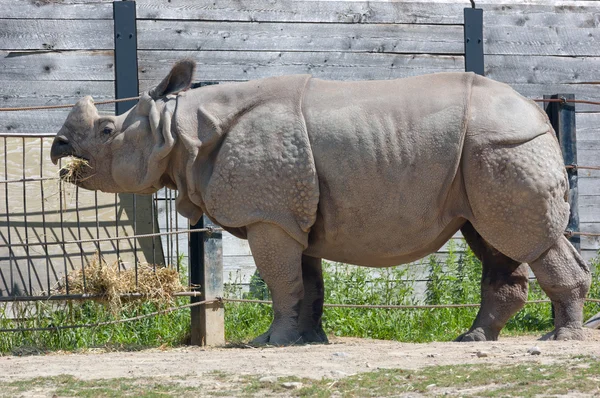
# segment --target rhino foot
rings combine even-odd
[[[579,341],[585,340],[584,330],[581,328],[561,327],[550,332],[541,337],[540,340],[581,340]]]
[[[249,345],[256,346],[263,346],[267,345],[278,346],[287,346],[304,344],[305,342],[303,338],[297,331],[293,330],[275,330],[271,327],[268,331],[262,334],[251,341]]]
[[[463,334],[457,337],[454,341],[457,342],[464,342],[487,341],[494,341],[498,340],[498,333],[494,333],[490,331],[486,331],[484,328],[478,327]]]
[[[316,328],[308,331],[304,331],[302,334],[302,338],[305,343],[320,344],[328,344],[328,340],[327,336],[321,326]]]

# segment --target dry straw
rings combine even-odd
[[[83,180],[84,170],[86,168],[91,168],[87,160],[79,158],[70,158],[60,170],[60,175],[62,180],[67,182],[74,183],[78,182]],[[66,170],[66,173],[63,173],[63,170]]]
[[[125,269],[119,268],[119,262],[114,262],[111,266],[96,256],[82,269],[74,270],[67,275],[67,281],[69,288],[69,294],[87,294],[100,296],[99,301],[106,302],[113,313],[117,313],[121,310],[123,302],[123,295],[137,293],[142,296],[126,298],[128,300],[141,299],[155,302],[159,304],[166,304],[173,301],[175,293],[185,291],[184,286],[181,284],[177,270],[170,267],[161,267],[148,264],[138,264],[136,277],[136,268]],[[56,294],[66,294],[66,285],[64,280],[57,289]]]

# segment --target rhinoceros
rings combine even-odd
[[[87,160],[90,166],[76,183],[82,188],[107,192],[151,194],[165,186],[178,191],[177,210],[195,224],[203,214],[237,237],[248,240],[257,268],[272,293],[274,317],[270,328],[253,343],[280,345],[328,342],[322,327],[323,296],[322,259],[375,267],[386,267],[414,261],[436,251],[459,230],[483,265],[480,309],[472,326],[458,341],[494,341],[509,318],[523,306],[528,294],[528,264],[555,307],[555,329],[545,337],[557,339],[583,339],[582,308],[591,280],[588,266],[563,234],[569,217],[567,174],[557,141],[544,111],[508,86],[471,73],[442,73],[385,81],[325,81],[306,75],[283,76],[189,89],[196,68],[193,60],[180,60],[159,85],[144,93],[135,107],[121,116],[99,116],[91,97],[84,97],[74,106],[54,140],[50,153],[53,163],[66,156]]]

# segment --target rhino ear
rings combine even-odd
[[[196,65],[195,61],[191,59],[184,59],[179,61],[175,64],[166,78],[156,87],[149,91],[149,95],[155,100],[170,94],[173,94],[185,90],[191,85]]]

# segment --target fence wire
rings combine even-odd
[[[218,297],[214,299],[205,300],[189,304],[167,308],[150,313],[128,318],[94,323],[69,325],[59,325],[48,327],[7,328],[0,328],[0,333],[5,332],[10,332],[15,333],[19,332],[58,331],[62,330],[84,328],[94,328],[104,326],[112,325],[146,319],[151,317],[201,305],[230,302],[253,304],[261,304],[272,305],[272,301],[262,300],[235,299]],[[323,303],[324,307],[333,308],[377,309],[434,309],[457,308],[476,308],[481,306],[481,304],[447,304],[429,305],[425,304],[421,305],[371,305],[349,304],[333,304]],[[552,302],[549,300],[533,300],[525,302],[525,305],[538,304],[547,304]],[[586,302],[600,303],[600,299],[585,299]]]

